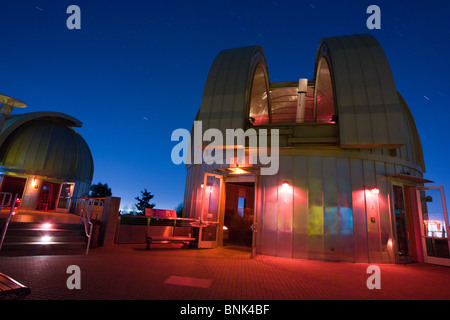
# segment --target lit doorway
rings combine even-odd
[[[237,181],[233,182],[229,180],[226,183],[226,194],[224,218],[223,243],[225,247],[250,251],[252,247],[253,233],[252,227],[254,222],[255,186],[255,182],[247,182]]]
[[[450,255],[449,222],[444,192],[442,187],[418,187],[396,184],[392,184],[393,201],[392,205],[394,217],[395,249],[397,257],[397,263],[423,262],[450,266]]]
[[[4,192],[11,193],[13,197],[17,193],[17,197],[15,201],[15,207],[19,207],[24,191],[27,179],[25,178],[14,177],[8,176],[4,176],[2,177],[1,186],[1,192]]]
[[[58,211],[67,212],[69,209],[74,188],[74,183],[62,183],[61,188],[58,199],[57,209]]]
[[[421,226],[420,230],[421,240],[424,262],[429,263],[450,266],[450,241],[449,232],[450,234],[449,219],[444,190],[442,186],[432,186],[428,187],[416,187],[416,195],[419,221]]]
[[[393,200],[394,228],[396,241],[395,242],[395,250],[397,257],[397,263],[402,263],[421,262],[422,252],[421,254],[420,235],[420,225],[419,225],[416,195],[414,187],[392,184]]]
[[[61,186],[61,184],[57,183],[47,182],[49,181],[43,181],[40,189],[37,203],[36,210],[43,211],[48,211],[55,210],[56,205]]]

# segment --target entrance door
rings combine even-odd
[[[202,195],[202,202],[200,216],[198,247],[201,248],[213,248],[218,246],[219,239],[221,239],[221,230],[219,230],[219,219],[223,210],[222,196],[223,190],[223,180],[222,176],[208,173],[205,172]]]
[[[403,187],[400,185],[393,185],[393,206],[396,237],[396,251],[398,258],[398,263],[407,263],[411,262],[409,250],[409,236],[407,218],[406,210],[405,205]]]
[[[254,221],[255,189],[254,182],[228,182],[228,179],[225,185],[226,195],[225,207],[224,224],[225,229],[223,240],[227,244],[236,248],[238,247],[245,250],[250,250],[252,243],[252,236],[253,232],[252,227]]]
[[[421,228],[422,246],[423,249],[425,262],[435,264],[450,266],[450,258],[449,227],[449,221],[443,187],[437,187],[417,187],[416,190],[417,203]]]
[[[15,199],[15,203],[14,206],[17,207],[20,205],[21,201],[24,191],[26,183],[27,180],[25,178],[21,178],[8,176],[4,176],[3,178],[2,176],[2,181],[1,192],[6,192],[10,193],[14,196],[16,193],[17,195],[17,199]]]
[[[44,211],[55,210],[56,203],[57,199],[60,189],[60,184],[46,181],[43,181],[39,194],[37,203],[36,208],[36,210],[40,211]]]
[[[73,193],[74,187],[74,183],[63,183],[61,187],[57,208],[59,211],[63,211],[65,212],[69,210],[70,203]]]

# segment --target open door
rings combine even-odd
[[[198,226],[198,248],[214,248],[218,246],[220,237],[219,232],[219,219],[222,217],[223,205],[222,195],[223,191],[223,176],[209,173],[205,173],[202,194],[202,201],[200,218],[200,222]]]
[[[255,175],[255,181],[254,188],[255,186],[254,199],[254,210],[253,223],[251,227],[252,231],[252,238],[251,257],[252,259],[256,257],[257,251],[257,246],[258,232],[260,216],[259,217],[260,211],[260,205],[261,201],[259,200],[260,194],[260,189],[258,186],[259,180],[258,182],[258,177],[259,176]]]
[[[430,187],[417,187],[416,190],[417,205],[419,213],[419,219],[421,227],[422,246],[424,255],[424,259],[426,263],[436,264],[450,266],[450,253],[449,230],[449,221],[443,187],[435,186]]]

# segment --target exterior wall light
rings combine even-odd
[[[370,190],[372,194],[378,195],[380,192],[380,190],[378,188],[374,187],[375,188],[371,188]]]
[[[248,173],[248,172],[240,168],[229,168],[230,172],[231,170],[233,174],[244,174]]]
[[[31,182],[31,186],[34,188],[38,188],[38,183],[37,185],[38,180],[35,178],[33,178]]]
[[[289,183],[285,181],[285,182],[282,183],[281,187],[281,191],[284,192],[288,192],[290,191],[290,187]]]
[[[376,187],[370,187],[365,190],[366,195],[378,195],[380,192],[380,190]]]

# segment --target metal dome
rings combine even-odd
[[[32,174],[62,181],[78,181],[91,183],[93,173],[93,159],[89,148],[85,140],[70,126],[81,126],[81,122],[63,114],[43,112],[11,117],[6,121],[4,130],[0,135],[0,171],[28,175]]]

